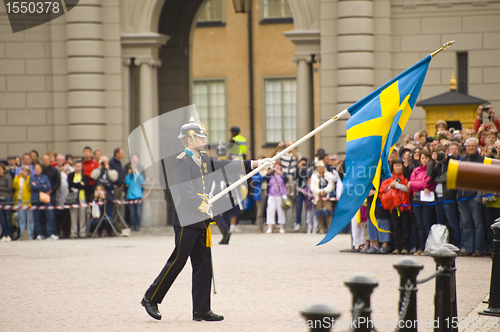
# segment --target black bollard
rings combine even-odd
[[[373,328],[373,323],[371,320],[371,315],[370,298],[374,288],[378,286],[378,282],[374,279],[364,274],[356,274],[344,281],[345,285],[349,288],[353,298],[352,321],[353,326],[348,330],[355,332],[370,332]]]
[[[423,268],[422,264],[412,258],[403,258],[393,265],[400,275],[400,295],[398,317],[398,321],[396,322],[398,331],[416,332],[418,327],[417,320],[417,300],[416,296],[417,288],[416,277]]]
[[[492,258],[492,267],[490,285],[490,289],[489,302],[488,308],[478,313],[482,315],[496,316],[500,317],[500,254],[500,217],[491,227],[494,233],[493,251]]]
[[[452,289],[452,270],[451,266],[456,258],[456,254],[449,249],[441,247],[430,253],[436,264],[436,269],[442,269],[442,272],[436,275],[435,298],[434,297],[435,312],[433,324],[434,332],[452,332],[454,324],[459,324],[455,322],[457,318],[453,318],[451,302],[452,304],[455,293]]]
[[[452,317],[457,317],[458,320],[457,302],[456,285],[456,268],[455,259],[451,267],[451,273],[452,291],[455,291],[454,292],[451,305],[452,305]],[[446,243],[441,246],[447,248],[454,252],[457,256],[460,251],[460,249],[455,246],[454,245],[449,243]],[[454,332],[459,332],[458,325],[459,322],[452,324],[452,331]]]
[[[310,332],[329,332],[335,324],[335,320],[340,316],[340,312],[337,309],[326,303],[318,302],[319,303],[314,303],[302,309],[301,314],[306,320],[306,325],[309,329]]]

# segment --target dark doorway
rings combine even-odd
[[[456,130],[462,130],[462,123],[461,125],[460,121],[446,121],[448,128],[448,129],[453,128]]]

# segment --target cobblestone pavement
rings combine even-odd
[[[221,322],[195,322],[191,320],[191,267],[188,263],[159,307],[164,319],[160,321],[152,320],[139,303],[146,289],[160,271],[173,248],[173,235],[134,234],[131,238],[13,242],[0,244],[1,280],[0,331],[251,331],[307,331],[298,311],[306,305],[319,300],[330,303],[342,312],[341,320],[350,318],[351,295],[342,282],[356,272],[363,272],[376,279],[379,284],[372,296],[372,319],[386,325],[378,327],[377,331],[393,331],[389,324],[397,320],[398,288],[398,276],[392,265],[402,256],[386,255],[368,255],[338,252],[350,247],[350,236],[340,234],[331,243],[317,247],[322,235],[291,234],[233,234],[229,247],[215,244],[213,250],[217,295],[212,295],[212,309],[226,318]],[[474,310],[488,294],[491,265],[490,258],[461,258],[457,259],[458,278],[457,285],[459,317],[475,316]],[[434,280],[418,286],[418,317],[426,323],[433,319]],[[432,258],[419,255],[416,259],[424,265],[419,277],[430,275],[435,268]],[[418,331],[430,331],[429,322]],[[492,330],[484,322],[481,331]],[[346,331],[349,326],[342,326],[335,331]],[[214,238],[214,244],[220,240],[218,233]]]

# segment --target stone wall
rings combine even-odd
[[[81,155],[83,146],[88,145],[95,149],[102,149],[105,154],[111,155],[114,148],[123,145],[121,97],[121,53],[119,19],[119,0],[98,1],[94,0],[82,1],[69,13],[42,25],[13,34],[2,2],[0,10],[0,159],[10,155],[19,155],[34,149],[41,154],[51,150],[66,154]]]

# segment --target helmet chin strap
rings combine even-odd
[[[198,145],[196,141],[195,136],[194,134],[189,134],[189,135],[192,139],[197,151],[198,151],[200,157],[200,159],[202,155]]]

